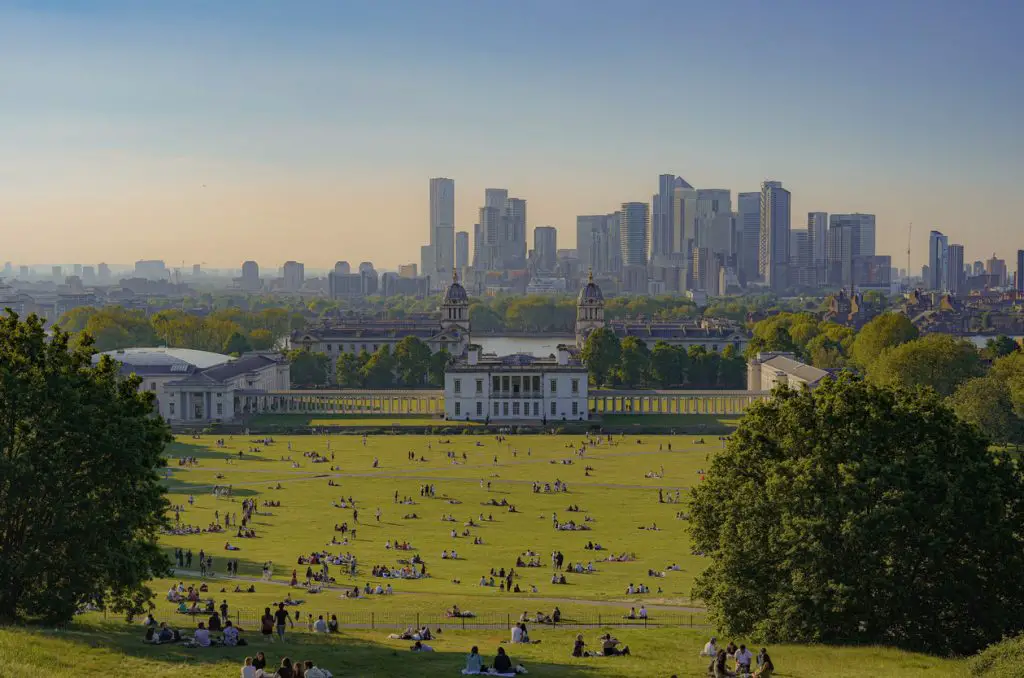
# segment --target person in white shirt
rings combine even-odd
[[[225,627],[223,630],[224,645],[231,647],[237,646],[239,636],[239,632],[237,628],[233,626],[232,622],[230,620],[225,623]]]
[[[305,678],[334,678],[329,670],[314,666],[313,662],[309,660],[305,660]]]
[[[753,654],[748,650],[744,644],[741,644],[739,649],[734,656],[737,667],[737,671],[741,671],[744,673],[749,673],[752,661],[753,661]]]
[[[240,678],[256,678],[257,671],[253,665],[253,657],[245,657],[243,668],[241,666]]]
[[[711,637],[708,643],[704,647],[699,656],[707,656],[713,658],[717,656],[717,650],[716,639],[715,637]]]
[[[320,615],[317,620],[314,624],[313,628],[316,633],[327,633],[327,626],[324,620],[322,615]]]
[[[647,619],[648,615],[646,610],[644,606],[642,605],[639,611],[639,618],[642,619]]]
[[[512,627],[511,636],[511,643],[521,643],[522,641],[523,632],[520,625],[516,625]]]
[[[205,627],[204,622],[199,622],[198,627],[194,634],[194,639],[198,646],[203,647],[210,647],[211,643],[209,632]]]

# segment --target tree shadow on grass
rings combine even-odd
[[[194,457],[199,460],[210,460],[223,461],[229,459],[238,460],[238,450],[227,449],[208,446],[186,441],[176,440],[167,446],[165,452],[169,458],[168,467],[175,468],[177,458],[188,457]],[[275,458],[266,456],[271,448],[261,448],[261,453],[257,454],[250,453],[243,449],[242,461],[249,462],[258,462],[279,461]],[[249,446],[246,442],[245,448]]]
[[[381,631],[381,642],[370,641],[344,632],[323,636],[289,631],[284,642],[266,643],[258,633],[242,633],[250,644],[244,647],[187,648],[179,644],[154,646],[143,643],[144,628],[120,623],[101,622],[93,624],[73,624],[64,632],[39,632],[68,643],[82,646],[83,660],[87,657],[88,648],[101,648],[178,670],[190,666],[200,668],[203,676],[236,676],[245,657],[264,651],[269,667],[279,665],[282,657],[287,656],[294,661],[310,659],[339,676],[381,677],[458,676],[465,665],[465,656],[470,644],[479,644],[486,662],[493,658],[497,643],[494,631],[480,631],[478,641],[464,634],[444,633],[428,643],[436,651],[428,653],[410,652],[411,641],[386,641],[386,631]],[[543,663],[519,657],[511,647],[506,647],[514,663],[523,663],[532,675],[566,678],[591,678],[598,674],[597,667]]]

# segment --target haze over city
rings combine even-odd
[[[472,232],[486,187],[501,186],[529,202],[528,236],[536,225],[556,226],[561,248],[574,246],[576,215],[612,212],[624,201],[650,201],[660,173],[673,172],[697,187],[756,192],[765,179],[781,180],[792,193],[793,228],[802,228],[807,211],[876,213],[877,251],[906,266],[907,223],[914,222],[913,268],[927,262],[927,232],[936,228],[965,246],[967,261],[997,255],[1011,261],[1020,244],[1024,145],[1017,121],[1024,99],[1023,56],[1016,44],[1024,10],[1019,3],[900,2],[828,3],[444,2],[350,3],[13,3],[0,8],[1,55],[8,66],[0,71],[0,216],[6,237],[3,258],[21,263],[163,259],[231,268],[250,258],[270,267],[291,259],[327,269],[338,259],[372,261],[384,268],[417,261],[428,230],[428,177],[446,176],[456,180],[456,230]]]

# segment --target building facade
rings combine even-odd
[[[765,181],[762,185],[760,208],[759,273],[766,285],[777,291],[784,290],[789,283],[789,271],[791,199],[790,193],[782,187],[782,183],[777,181]]]
[[[753,392],[770,391],[777,386],[785,386],[795,390],[806,386],[813,389],[824,379],[830,375],[827,371],[799,362],[792,353],[778,352],[758,353],[756,358],[748,361],[748,391]]]
[[[433,262],[420,262],[424,275],[429,275],[440,284],[447,280],[455,268],[455,184],[453,179],[441,178],[430,178],[430,235],[429,244],[433,258]],[[428,271],[427,263],[431,264]]]
[[[929,233],[928,276],[924,281],[927,289],[937,291],[946,291],[946,284],[948,280],[948,238],[940,232],[934,230]]]
[[[466,231],[458,231],[455,235],[455,267],[457,271],[461,271],[465,268],[470,265],[469,252],[469,233]]]
[[[544,423],[558,421],[583,421],[588,419],[588,370],[568,346],[559,345],[555,356],[541,358],[526,354],[502,356],[483,354],[479,346],[470,345],[464,357],[454,362],[447,368],[445,376],[445,416],[450,420],[491,421],[527,421]]]
[[[534,229],[534,263],[539,270],[545,272],[550,272],[554,270],[557,263],[557,229],[550,226],[539,226]]]

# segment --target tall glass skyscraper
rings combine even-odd
[[[621,205],[620,227],[621,253],[622,266],[632,266],[645,267],[647,263],[647,256],[649,240],[650,212],[649,204],[640,202],[628,202]]]

